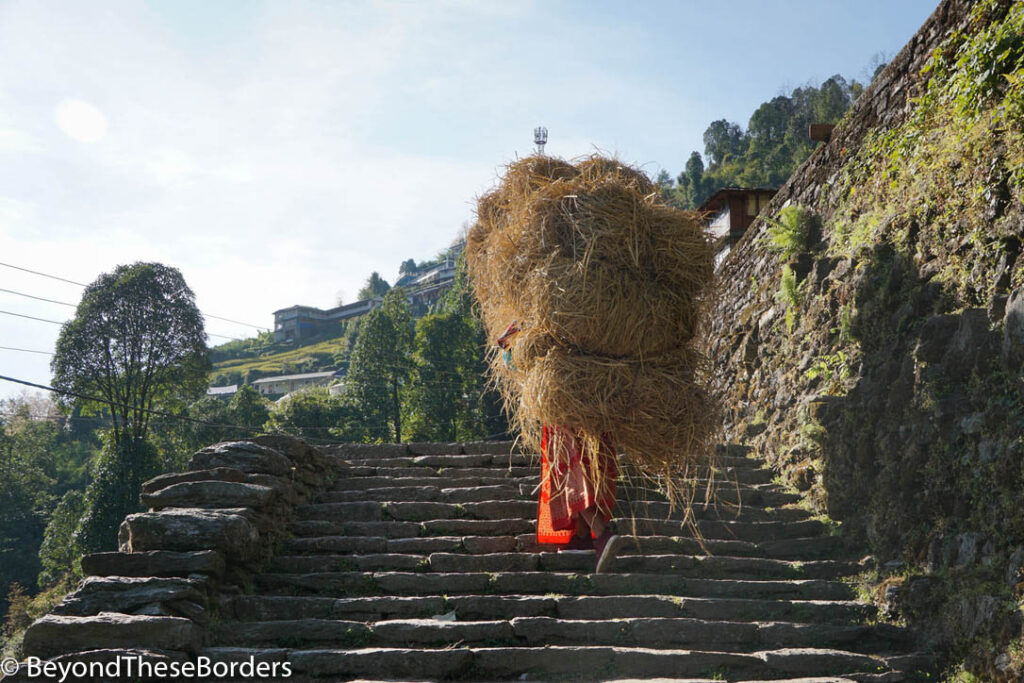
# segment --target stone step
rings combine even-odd
[[[518,466],[539,467],[540,457],[534,454],[507,453],[503,454],[476,454],[419,456],[410,454],[384,456],[376,455],[363,457],[359,456],[344,457],[340,456],[332,456],[337,468],[344,469],[345,465],[375,467],[405,467],[416,466],[440,468],[445,467],[503,467]],[[715,460],[713,466],[716,470],[740,469],[756,470],[765,468],[764,460],[742,456],[718,455]]]
[[[910,643],[907,631],[888,625],[848,625],[765,622],[714,621],[677,617],[631,618],[608,620],[573,620],[542,616],[493,620],[450,621],[433,618],[383,620],[367,623],[362,621],[316,618],[232,622],[215,625],[210,631],[211,643],[241,647],[263,646],[316,648],[321,647],[392,646],[435,647],[454,644],[469,645],[541,646],[548,645],[610,645],[632,647],[678,647],[737,652],[794,647],[840,648],[859,653],[887,652]]]
[[[390,538],[374,536],[321,536],[301,537],[285,541],[284,552],[289,554],[394,553],[429,554],[439,552],[492,553],[503,552],[551,552],[555,547],[538,545],[536,533],[529,532],[514,536],[449,536]],[[705,539],[701,542],[689,537],[642,536],[627,538],[623,553],[641,553],[657,555],[705,555],[735,557],[763,557],[778,560],[824,560],[838,551],[838,543],[834,537],[815,537],[807,539],[792,539],[762,547],[749,541]],[[337,525],[332,523],[331,528],[326,530],[337,530]]]
[[[359,595],[416,595],[482,593],[505,594],[541,594],[634,595],[655,592],[678,596],[810,600],[848,600],[854,595],[851,587],[841,582],[813,579],[788,581],[690,578],[673,575],[645,573],[610,574],[590,574],[524,570],[514,571],[430,573],[404,572],[317,572],[298,574],[266,572],[255,577],[255,586],[263,593],[315,594],[325,596],[341,597]]]
[[[383,503],[371,500],[316,503],[297,507],[297,517],[299,522],[312,521],[370,522],[381,521],[422,521],[465,519],[510,519],[531,520],[537,516],[537,501],[532,500],[490,500],[455,503],[432,501],[392,502]],[[751,507],[734,508],[727,506],[714,507],[699,505],[690,509],[689,518],[699,520],[734,520],[741,517],[747,522],[767,522],[786,523],[808,520],[810,514],[798,508],[773,508]],[[634,519],[640,523],[650,519],[655,526],[641,528],[640,532],[677,533],[672,531],[655,531],[655,529],[679,528],[686,513],[680,510],[672,511],[667,503],[647,503],[630,506],[620,502],[613,513],[620,525],[627,524],[631,533]],[[815,522],[818,528],[825,529],[820,522]]]
[[[312,618],[369,621],[404,618],[428,618],[454,612],[459,620],[486,620],[541,616],[566,619],[617,619],[665,617],[728,621],[789,622],[824,624],[856,623],[875,617],[875,607],[847,600],[774,600],[731,598],[705,598],[642,594],[625,596],[501,595],[366,596],[338,598],[319,596],[284,596],[259,594],[229,597],[221,607],[221,612],[244,621]]]
[[[495,477],[514,478],[539,476],[540,463],[524,456],[517,456],[511,460],[507,457],[495,456],[427,456],[348,461],[336,463],[335,469],[339,477],[345,478],[367,476],[408,477],[447,477],[457,480],[464,477]],[[777,475],[771,470],[763,467],[745,466],[719,466],[700,468],[696,474],[697,481],[705,486],[709,480],[720,486],[735,484],[760,484],[771,483]],[[631,476],[627,473],[622,475],[621,483],[638,485],[647,480],[640,474]]]
[[[831,649],[797,648],[741,653],[691,650],[601,646],[551,646],[547,647],[467,647],[434,649],[380,648],[301,650],[288,649],[206,648],[200,654],[218,662],[246,661],[289,662],[292,672],[300,677],[336,680],[340,678],[368,678],[380,680],[421,680],[427,679],[492,680],[538,676],[546,678],[572,676],[593,672],[603,678],[634,676],[641,671],[647,679],[662,677],[704,677],[713,672],[716,678],[777,680],[784,677],[839,676],[848,674],[885,672],[889,668],[883,658]]]
[[[317,504],[339,503],[434,502],[461,504],[470,502],[507,501],[511,500],[536,504],[537,494],[533,485],[494,485],[448,488],[439,485],[429,486],[408,486],[330,491],[323,494]],[[753,518],[786,520],[807,518],[812,514],[802,508],[790,507],[766,509],[748,503],[738,506],[723,500],[709,506],[697,501],[691,509],[697,518],[735,518],[748,512]],[[652,497],[620,496],[616,512],[618,516],[669,517],[682,518],[683,510],[673,508],[664,501]],[[759,497],[764,500],[765,492],[753,489],[750,498]],[[767,492],[773,497],[776,492]]]
[[[514,552],[514,547],[507,551],[475,554],[442,551],[429,554],[380,553],[354,554],[280,555],[272,560],[269,570],[282,573],[306,573],[352,571],[404,571],[454,572],[497,571],[572,571],[587,572],[592,569],[595,559],[593,551],[528,553]],[[611,572],[666,573],[687,577],[743,579],[833,579],[858,573],[862,568],[859,564],[832,560],[800,562],[761,558],[682,555],[648,555],[620,554],[611,565]],[[515,543],[514,537],[504,537]],[[462,540],[453,537],[455,544]]]

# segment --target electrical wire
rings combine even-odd
[[[0,262],[0,266],[6,267],[29,273],[43,277],[87,288],[86,284],[50,274],[26,268],[3,262]],[[248,327],[251,327],[261,331],[269,331],[269,328],[265,326],[260,326],[206,313],[201,313],[206,317],[220,320]],[[10,290],[0,289],[1,291],[59,304],[75,307],[75,304],[50,300]],[[223,335],[210,335],[234,339],[238,339],[233,337],[226,337]]]

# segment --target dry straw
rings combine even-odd
[[[700,223],[693,214],[665,205],[648,176],[613,159],[593,157],[571,164],[554,158],[535,156],[510,164],[501,185],[478,200],[478,219],[467,237],[467,260],[488,332],[493,340],[514,320],[524,329],[513,339],[511,365],[493,353],[491,365],[494,379],[527,446],[538,450],[542,424],[573,429],[595,453],[603,438],[610,436],[639,474],[657,479],[675,502],[684,502],[692,488],[680,483],[700,465],[710,462],[718,414],[704,388],[707,364],[696,348],[713,281],[712,251]]]

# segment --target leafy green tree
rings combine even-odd
[[[361,323],[346,380],[346,393],[364,417],[368,436],[375,439],[402,441],[403,405],[412,369],[411,355],[413,335],[413,322],[405,295],[401,288],[394,288],[386,294],[380,307],[370,312]]]
[[[463,317],[453,310],[448,312],[428,314],[417,321],[413,349],[413,374],[409,398],[412,438],[416,440],[445,441],[457,441],[459,416],[464,411],[469,397],[466,393],[464,372],[474,361],[473,331]]]
[[[25,586],[34,585],[40,569],[38,552],[52,498],[49,492],[54,482],[48,477],[39,463],[40,453],[21,440],[17,424],[12,425],[10,417],[0,416],[0,595],[5,595],[13,583]]]
[[[729,158],[739,156],[744,151],[745,143],[745,137],[743,131],[738,124],[729,122],[723,118],[711,123],[705,131],[703,137],[705,148],[705,153],[711,165],[719,165]]]
[[[389,283],[385,280],[375,270],[368,278],[365,284],[359,291],[356,298],[361,301],[376,297],[384,296],[391,288]]]
[[[86,288],[74,318],[62,327],[51,366],[54,385],[68,396],[64,403],[78,402],[88,409],[108,415],[113,423],[88,492],[89,510],[82,524],[79,541],[87,552],[114,547],[116,530],[123,516],[138,509],[137,498],[142,481],[158,472],[158,453],[147,440],[153,409],[177,412],[205,393],[209,365],[202,318],[192,294],[178,270],[158,263],[140,263],[119,266],[111,273],[104,274]]]
[[[242,385],[230,400],[227,409],[228,418],[231,424],[255,430],[261,430],[269,417],[269,403],[252,385]],[[246,432],[247,436],[252,432]]]
[[[416,261],[411,258],[402,262],[399,268],[399,275],[405,275],[410,274],[416,272],[417,268]]]
[[[438,307],[439,313],[457,316],[466,332],[460,339],[455,354],[459,359],[458,372],[462,382],[463,394],[462,406],[457,415],[457,438],[467,440],[506,435],[509,428],[501,397],[488,383],[486,352],[493,342],[487,339],[463,253],[458,258],[455,278],[452,288],[442,297]]]
[[[338,439],[353,441],[362,441],[363,433],[359,411],[340,396],[331,394],[326,387],[316,387],[297,392],[276,403],[270,411],[266,426],[268,432],[285,433],[303,438],[314,443],[325,440]]]
[[[69,575],[80,575],[79,559],[83,553],[78,544],[76,535],[78,531],[80,521],[86,513],[88,505],[84,492],[77,490],[72,490],[65,493],[47,523],[39,553],[42,570],[36,583],[42,588],[56,583],[63,577]]]

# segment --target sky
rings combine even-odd
[[[330,307],[338,301],[351,302],[371,271],[393,282],[404,259],[427,260],[449,245],[474,216],[475,198],[494,185],[505,163],[533,152],[533,128],[549,128],[548,154],[569,158],[598,152],[612,154],[655,175],[663,168],[677,176],[712,120],[725,118],[744,126],[759,103],[838,73],[865,83],[878,57],[894,57],[933,10],[937,0],[535,0],[411,0],[290,2],[286,0],[96,0],[92,2],[0,0],[0,264],[0,345],[40,353],[0,349],[0,374],[48,385],[50,357],[60,326],[10,313],[58,322],[71,318],[83,288],[9,267],[24,268],[83,284],[125,262],[158,261],[178,268],[195,293],[214,345],[272,327],[273,311],[296,304]],[[0,380],[0,399],[18,394],[23,387]]]

